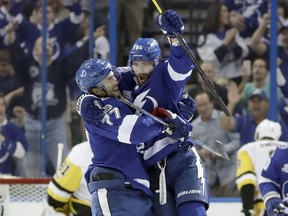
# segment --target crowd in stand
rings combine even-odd
[[[41,1],[24,1],[1,0],[0,16],[0,93],[5,101],[6,111],[6,121],[0,122],[0,139],[3,127],[7,120],[21,128],[26,140],[22,141],[22,150],[27,152],[15,160],[16,154],[11,153],[10,160],[5,166],[9,165],[12,169],[0,169],[3,174],[10,174],[24,176],[41,176],[41,156],[40,141],[47,141],[48,176],[54,174],[56,166],[57,143],[64,143],[64,156],[77,143],[84,141],[83,128],[79,127],[81,121],[75,111],[75,101],[80,93],[74,82],[74,74],[81,63],[88,58],[88,46],[89,12],[86,1],[64,1],[65,5],[59,0],[47,0],[47,44],[46,49],[47,59],[46,63],[47,73],[46,95],[47,117],[47,133],[45,137],[41,137],[41,110],[42,86],[41,82],[42,50],[42,40],[41,36],[42,22],[42,8]],[[206,167],[212,196],[238,196],[236,185],[237,153],[239,148],[247,143],[255,141],[254,136],[257,125],[268,116],[269,101],[270,97],[269,49],[270,11],[268,1],[263,1],[258,5],[245,4],[246,8],[230,3],[234,1],[224,0],[220,2],[211,3],[203,27],[203,31],[198,40],[198,47],[194,51],[199,58],[201,68],[222,98],[233,116],[228,119],[223,113],[210,94],[209,90],[201,77],[187,85],[187,90],[197,103],[197,111],[191,123],[194,127],[191,136],[208,143],[218,140],[224,144],[231,161],[226,161],[200,148],[198,152]],[[281,141],[288,141],[288,1],[278,1],[278,30],[277,87],[278,120],[282,130]],[[96,22],[94,35],[95,43],[94,56],[105,59],[109,58],[109,46],[103,24],[107,21],[103,16],[101,21]],[[141,35],[143,21],[126,27],[130,35],[126,38],[128,47]],[[141,1],[130,1],[139,5],[139,11],[143,12],[144,6]],[[138,22],[145,18],[141,13]],[[123,1],[121,1],[121,7],[123,11]],[[104,12],[108,6],[104,4]],[[130,18],[130,22],[137,20]]]
[[[57,160],[57,143],[64,143],[63,155],[67,155],[77,136],[71,136],[78,133],[78,139],[84,140],[83,129],[78,124],[76,133],[72,131],[71,123],[76,111],[75,102],[80,93],[75,85],[74,76],[75,72],[84,59],[88,59],[89,5],[72,0],[65,8],[61,1],[48,0],[46,10],[47,16],[46,61],[42,63],[42,1],[6,1],[2,0],[1,5],[1,24],[0,49],[1,66],[0,87],[7,106],[6,113],[7,120],[12,121],[20,127],[25,136],[28,147],[24,145],[26,152],[25,156],[15,161],[12,154],[9,158],[11,169],[2,173],[24,176],[41,176],[41,150],[41,145],[46,143],[47,163],[46,171],[48,175],[54,174]],[[105,26],[100,22],[95,22],[94,40],[95,44],[94,55],[104,59],[109,57],[109,44],[105,34]],[[42,65],[46,66],[46,133],[41,132],[42,81]]]

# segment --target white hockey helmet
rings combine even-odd
[[[256,128],[255,133],[255,137],[254,135],[255,140],[260,140],[264,138],[270,138],[274,140],[279,140],[280,137],[282,133],[281,126],[278,122],[276,122],[266,119],[264,119],[264,120],[260,122]]]

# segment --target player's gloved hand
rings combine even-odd
[[[244,209],[241,211],[241,215],[246,216],[254,216],[255,214],[254,210],[252,209]]]
[[[181,17],[173,10],[168,10],[161,14],[156,17],[156,22],[163,32],[163,33],[169,37],[173,38],[175,37],[174,33],[176,32],[180,34],[183,34],[184,30],[184,25]]]
[[[173,113],[170,111],[160,107],[156,107],[152,112],[152,114],[157,116],[161,118],[171,126],[166,128],[165,131],[168,135],[169,136],[174,139],[183,139],[187,138],[190,132],[191,130],[192,132],[192,126],[180,117],[174,113]]]
[[[183,94],[182,99],[178,104],[178,107],[182,115],[186,120],[190,122],[192,119],[196,109],[196,103],[191,96],[190,97],[188,93],[184,93],[186,94]]]
[[[274,197],[267,200],[265,206],[266,204],[266,210],[269,216],[275,216],[273,215],[282,216],[287,216],[288,214],[288,208],[286,207],[285,206],[281,198],[277,197]],[[287,214],[284,213],[286,212]]]
[[[98,124],[102,119],[104,115],[103,113],[102,106],[102,101],[97,98],[96,96],[88,94],[83,94],[78,98],[76,107],[77,109],[77,111],[84,121],[91,124]]]

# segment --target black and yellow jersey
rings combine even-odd
[[[56,211],[65,212],[69,212],[75,215],[91,215],[90,202],[91,199],[88,191],[86,182],[84,178],[84,175],[88,167],[91,162],[91,155],[92,153],[88,142],[83,142],[73,147],[71,151],[66,158],[53,177],[48,186],[48,202],[50,206],[53,206]]]

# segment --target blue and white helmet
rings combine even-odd
[[[132,48],[130,49],[129,54],[129,63],[132,64],[134,60],[135,61],[150,61],[154,63],[156,65],[158,62],[161,55],[161,50],[158,42],[153,38],[139,38],[134,44]]]
[[[75,79],[77,84],[82,91],[86,93],[89,93],[92,87],[103,88],[103,87],[100,83],[110,72],[112,70],[112,66],[109,61],[95,58],[94,59],[90,58],[92,59],[85,60],[81,65],[77,71],[75,75]]]

